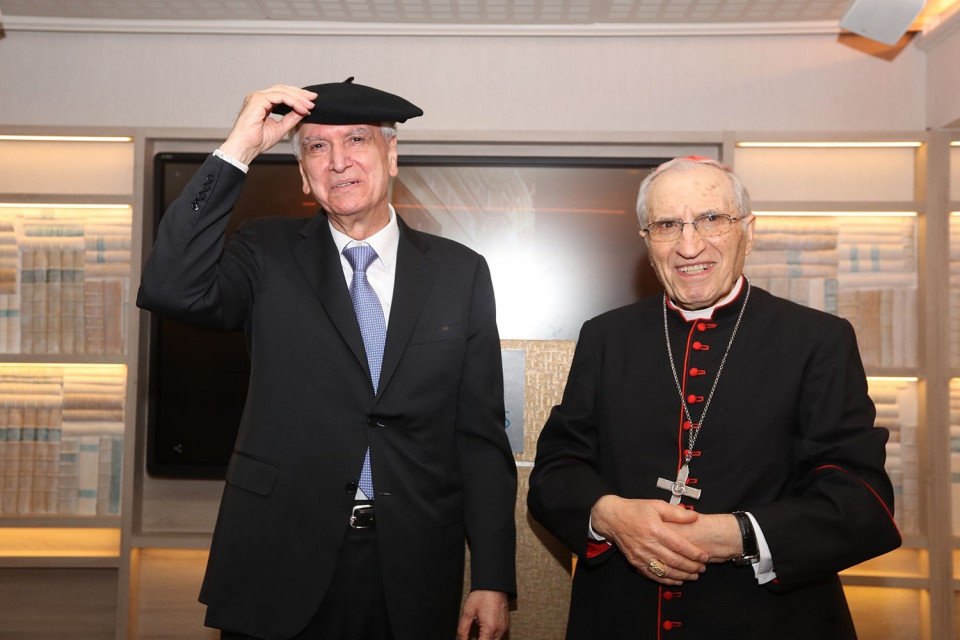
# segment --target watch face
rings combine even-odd
[[[745,566],[754,564],[759,562],[759,554],[748,555],[742,554],[733,559],[734,564],[741,566]]]

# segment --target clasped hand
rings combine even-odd
[[[703,514],[659,500],[628,499],[613,495],[607,495],[600,498],[591,510],[591,523],[595,532],[616,544],[619,550],[638,571],[650,579],[665,585],[677,586],[686,581],[696,580],[706,569],[706,563],[724,562],[742,551],[742,541],[735,518],[730,514]]]

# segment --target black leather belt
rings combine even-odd
[[[350,527],[356,529],[367,529],[375,527],[375,513],[373,504],[358,504],[353,507],[349,521]]]

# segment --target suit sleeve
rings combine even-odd
[[[137,301],[138,306],[185,323],[208,329],[227,331],[241,329],[250,307],[258,269],[251,243],[243,242],[241,233],[224,249],[226,226],[245,181],[245,174],[234,166],[210,155],[165,213],[160,223],[154,248],[144,265]]]
[[[516,596],[515,557],[516,534],[514,515],[517,483],[516,466],[505,431],[501,355],[492,282],[486,262],[481,257],[474,281],[467,341],[467,350],[460,383],[457,414],[457,448],[464,491],[465,525],[471,556],[471,588],[506,592],[512,596]]]
[[[811,359],[798,401],[800,434],[795,454],[794,493],[764,506],[750,507],[769,544],[778,578],[775,588],[789,588],[811,582],[897,548],[902,542],[893,518],[893,489],[884,468],[887,429],[874,426],[875,410],[868,393],[865,375],[852,326],[845,320],[831,322]]]
[[[597,500],[604,495],[616,493],[599,472],[597,387],[598,383],[599,348],[594,338],[593,321],[584,324],[578,341],[561,404],[553,408],[540,434],[534,468],[531,476],[528,497],[528,508],[536,520],[581,558],[590,556],[587,549],[590,512]]]

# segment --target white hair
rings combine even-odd
[[[643,181],[640,186],[636,205],[638,220],[642,229],[647,227],[649,213],[647,200],[650,186],[657,177],[670,170],[685,170],[697,166],[707,165],[722,171],[729,179],[733,190],[736,209],[740,218],[748,217],[752,212],[750,197],[745,186],[739,177],[729,166],[714,159],[691,156],[674,158],[660,165],[651,172]]]

